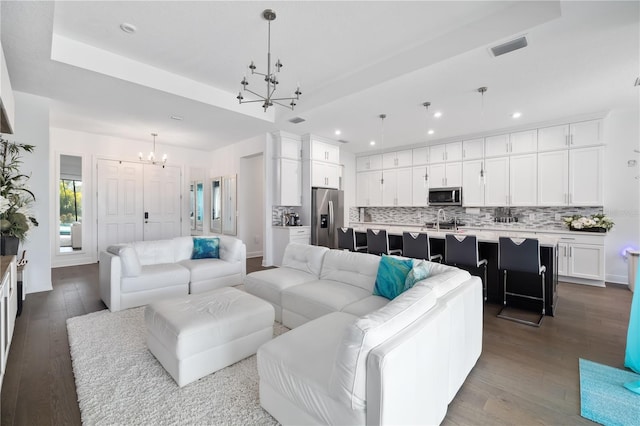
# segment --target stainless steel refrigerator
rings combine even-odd
[[[337,248],[337,233],[336,228],[344,226],[344,195],[342,190],[329,189],[323,188],[312,188],[311,209],[311,241],[312,245],[325,246],[331,248]]]

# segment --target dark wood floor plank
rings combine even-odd
[[[485,305],[484,320],[483,353],[478,363],[450,405],[443,425],[463,425],[564,424],[581,425],[594,424],[579,416],[580,406],[578,358],[584,358],[620,368],[623,364],[631,294],[624,286],[612,285],[602,288],[562,283],[558,287],[559,301],[556,317],[545,317],[542,327],[538,329],[496,318],[500,305]],[[2,390],[1,425],[76,425],[81,423],[69,350],[65,319],[106,308],[99,297],[97,264],[52,269],[53,291],[28,295],[22,314],[17,321]],[[247,273],[262,269],[262,258],[247,259]]]

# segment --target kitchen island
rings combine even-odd
[[[431,255],[441,254],[444,259],[445,238],[446,234],[473,235],[477,236],[480,259],[487,259],[487,302],[502,304],[503,298],[503,275],[498,269],[498,245],[499,237],[525,238],[538,238],[540,245],[540,256],[542,265],[546,266],[545,281],[546,304],[545,309],[547,315],[554,316],[557,303],[557,284],[558,280],[557,259],[558,252],[557,248],[559,236],[552,234],[542,234],[527,230],[490,230],[461,228],[456,230],[436,230],[418,225],[395,225],[361,222],[355,223],[350,223],[356,233],[366,233],[366,228],[379,229],[386,229],[389,237],[391,247],[401,246],[402,232],[423,232],[428,234],[431,246]],[[539,279],[537,275],[509,271],[509,290],[518,293],[541,297]],[[541,302],[522,298],[508,296],[508,305],[539,312],[541,308]],[[482,276],[482,270],[478,268],[467,268],[474,275]]]

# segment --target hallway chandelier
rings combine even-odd
[[[154,165],[157,164],[162,164],[163,168],[166,163],[168,158],[167,154],[163,154],[161,160],[156,160],[155,154],[156,146],[156,137],[159,135],[156,133],[150,133],[153,137],[153,149],[149,154],[146,159],[146,163],[147,162]],[[139,152],[138,156],[140,161],[145,161],[144,157],[142,152]]]
[[[266,112],[269,107],[276,104],[293,110],[299,97],[302,93],[298,84],[293,97],[274,98],[273,96],[279,83],[277,76],[283,66],[282,62],[278,58],[273,66],[275,70],[272,73],[271,59],[270,38],[270,29],[271,21],[276,20],[276,12],[270,9],[265,9],[262,15],[268,22],[268,41],[267,64],[267,74],[256,71],[256,66],[252,60],[249,66],[252,75],[256,74],[264,77],[266,84],[266,96],[261,95],[247,88],[249,84],[246,74],[241,81],[242,89],[238,94],[237,98],[240,104],[246,103],[263,102],[262,106]],[[248,92],[260,98],[253,100],[244,100],[242,93],[244,91]],[[280,101],[290,102],[288,104],[280,103]]]

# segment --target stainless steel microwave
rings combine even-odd
[[[446,188],[430,188],[428,195],[428,205],[433,206],[462,206],[462,187],[448,187]]]

